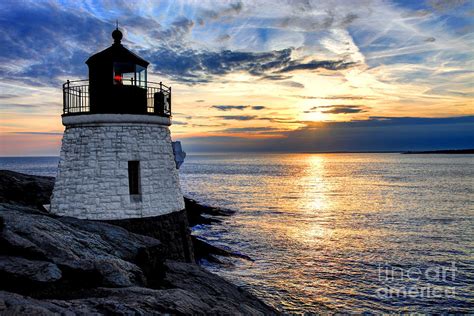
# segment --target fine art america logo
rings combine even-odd
[[[453,298],[456,294],[455,287],[446,285],[455,281],[457,271],[455,262],[451,262],[451,266],[441,266],[435,265],[422,269],[415,267],[403,268],[391,266],[386,264],[378,265],[378,280],[386,286],[376,289],[377,296],[382,299],[401,298]],[[402,284],[412,284],[410,285],[400,285]]]

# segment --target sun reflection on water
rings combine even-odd
[[[377,264],[386,263],[396,266],[423,266],[431,262],[447,263],[454,258],[459,262],[473,263],[471,246],[474,234],[474,218],[466,213],[473,201],[466,192],[472,192],[472,179],[474,175],[474,161],[462,156],[434,158],[406,156],[395,154],[289,154],[285,155],[268,155],[208,157],[187,161],[182,172],[182,185],[187,194],[206,203],[234,209],[238,212],[220,225],[209,226],[198,233],[219,245],[230,247],[252,257],[254,262],[238,261],[227,267],[208,265],[209,269],[245,287],[277,308],[289,312],[366,311],[397,312],[404,301],[383,301],[376,296],[376,289],[381,286],[377,276]],[[461,309],[469,294],[466,277],[461,274],[457,283]],[[426,301],[413,299],[404,311],[416,311],[426,307]],[[432,311],[443,310],[443,302],[434,302]]]

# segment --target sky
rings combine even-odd
[[[180,140],[187,152],[288,152],[424,150],[474,147],[474,1],[462,0],[390,1],[375,0],[313,1],[239,0],[223,1],[44,1],[1,0],[0,6],[0,156],[58,155],[64,128],[61,123],[63,81],[87,78],[86,58],[112,44],[111,34],[117,19],[124,36],[122,44],[150,62],[148,77],[150,81],[161,81],[173,87],[173,124],[171,128],[173,140]]]

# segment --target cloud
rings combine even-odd
[[[438,118],[416,117],[394,117],[376,116],[372,116],[365,120],[355,120],[345,123],[346,125],[354,127],[370,127],[393,126],[404,126],[411,125],[415,126],[430,125],[434,125],[465,124],[469,124],[474,123],[474,116],[464,116],[454,117]],[[474,134],[470,134],[472,135],[467,135],[473,140]],[[335,124],[334,122],[329,124]]]
[[[260,80],[270,80],[275,81],[291,79],[294,76],[288,75],[276,75],[273,74],[269,75],[265,75],[260,78]]]
[[[214,108],[221,111],[239,110],[243,110],[249,107],[250,106],[244,105],[214,105],[210,108]]]
[[[336,107],[334,107],[330,109],[321,111],[322,113],[333,114],[343,114],[356,113],[367,112],[366,110],[360,107],[340,106]]]
[[[244,115],[240,116],[234,115],[231,115],[227,116],[216,116],[216,118],[218,118],[226,120],[237,120],[242,121],[253,120],[257,118],[256,116],[252,115]]]
[[[469,0],[427,0],[427,4],[431,6],[434,10],[442,12],[448,11],[463,5],[469,2]]]
[[[84,62],[91,52],[111,41],[110,36],[111,25],[85,12],[79,12],[61,7],[55,4],[47,2],[25,5],[13,5],[2,9],[2,19],[0,19],[0,41],[2,45],[0,52],[0,78],[19,80],[34,86],[59,85],[58,76],[84,74],[88,73]]]
[[[282,82],[278,82],[279,85],[282,85],[295,88],[299,88],[300,89],[305,88],[305,85],[301,83],[294,81],[284,81]]]
[[[215,76],[219,76],[234,72],[243,71],[255,76],[264,76],[266,72],[274,71],[286,66],[290,60],[291,49],[259,53],[253,52],[239,52],[227,50],[217,52],[213,51],[189,49],[181,46],[162,48],[150,51],[143,51],[142,54],[154,65],[156,65],[155,70],[159,73],[173,78],[174,80],[186,83],[207,82],[212,81]]]
[[[0,94],[0,99],[9,99],[18,97],[21,95],[15,94],[2,94],[1,96]]]
[[[391,151],[422,150],[474,148],[474,116],[466,116],[462,117],[435,118],[415,117],[373,117],[365,120],[346,122],[307,122],[300,128],[292,131],[278,132],[281,137],[260,139],[248,137],[221,137],[189,138],[183,139],[184,146],[191,152],[202,151],[206,152],[227,151],[274,152],[307,152],[330,151]],[[231,130],[231,132],[239,132],[239,130]]]
[[[349,95],[337,95],[324,97],[316,96],[295,95],[294,95],[294,97],[297,97],[303,99],[312,99],[331,100],[371,100],[374,98],[372,97],[365,96]]]
[[[262,134],[274,133],[278,131],[281,131],[281,129],[269,127],[246,127],[244,128],[229,128],[222,130],[221,131],[221,132],[232,133],[264,133]]]
[[[206,21],[211,20],[217,20],[223,17],[227,16],[231,16],[239,14],[242,10],[243,8],[243,4],[241,1],[237,1],[239,2],[232,3],[228,6],[226,6],[217,10],[203,10],[200,15],[197,19],[200,25],[204,25]]]
[[[240,110],[249,109],[258,111],[262,110],[266,108],[265,106],[259,106],[241,105],[214,105],[210,107],[221,111]]]
[[[205,9],[206,5],[196,6],[194,15],[186,12],[162,25],[151,15],[147,13],[147,7],[138,12],[139,4],[129,4],[125,2],[99,5],[67,4],[62,5],[51,2],[27,2],[17,5],[5,5],[3,17],[0,21],[0,39],[2,46],[0,53],[0,78],[9,78],[38,86],[58,86],[60,77],[86,77],[87,71],[84,62],[92,53],[106,47],[111,41],[112,18],[108,8],[123,16],[121,20],[125,26],[124,43],[152,63],[153,70],[176,81],[190,84],[211,82],[224,75],[235,72],[244,72],[266,80],[283,81],[290,79],[292,72],[321,69],[335,71],[347,69],[356,64],[345,61],[344,55],[335,59],[313,58],[308,62],[307,54],[298,59],[291,58],[295,48],[290,45],[283,49],[261,49],[257,51],[233,48],[230,43],[229,49],[221,50],[207,49],[205,45],[193,45],[197,40],[190,37],[197,26],[195,20],[199,19],[216,21],[222,18],[241,14],[246,6],[254,7],[239,1],[228,4],[213,5],[217,8]],[[341,23],[351,23],[358,18],[358,14],[350,12],[346,14],[336,14]],[[281,84],[298,88],[304,88],[302,83],[288,81]],[[222,27],[222,33],[227,39],[233,35],[230,28]],[[245,14],[253,14],[250,10]],[[218,45],[223,41],[220,37]]]
[[[47,135],[62,136],[63,134],[63,132],[33,132],[29,131],[27,132],[11,132],[11,134],[26,135]]]
[[[367,112],[367,108],[366,106],[358,105],[326,105],[324,106],[316,106],[311,108],[311,109],[303,112],[308,113],[310,113],[316,111],[320,111],[321,113],[332,114],[343,114],[358,113]]]
[[[246,72],[251,75],[259,77],[266,80],[287,80],[292,76],[282,75],[278,73],[289,73],[300,70],[311,70],[322,69],[334,71],[346,69],[356,64],[352,62],[325,60],[306,62],[299,60],[291,60],[291,54],[293,49],[289,48],[280,50],[275,50],[267,52],[246,52],[226,50],[220,51],[196,50],[178,46],[174,47],[159,48],[152,51],[143,51],[142,53],[152,64],[157,66],[153,69],[163,75],[171,77],[176,81],[187,83],[209,82],[214,80],[216,76],[220,76],[235,72]],[[304,85],[294,82],[287,81],[281,84],[297,87],[304,87]]]
[[[228,34],[223,34],[219,36],[218,35],[217,41],[219,42],[223,42],[227,41],[231,39],[231,36]]]
[[[167,42],[171,42],[171,43],[184,40],[182,39],[189,34],[194,26],[194,22],[186,17],[179,17],[174,20],[169,28],[162,30],[156,35]]]
[[[0,103],[0,107],[9,108],[35,108],[40,106],[42,106],[37,104],[33,104],[15,103],[2,103],[1,105]]]
[[[287,66],[282,69],[278,70],[278,72],[282,73],[295,71],[300,70],[314,70],[318,69],[335,70],[341,70],[346,69],[355,65],[357,63],[351,62],[345,62],[341,60],[337,61],[330,60],[322,61],[313,60],[305,64],[302,62],[300,63],[296,61],[291,61],[288,66]]]

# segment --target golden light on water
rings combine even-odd
[[[228,207],[238,211],[224,225],[211,227],[208,236],[251,256],[254,261],[238,263],[238,267],[218,268],[216,272],[232,280],[237,280],[250,285],[253,290],[273,304],[289,312],[313,311],[323,313],[340,310],[360,312],[367,310],[394,311],[391,301],[379,301],[374,291],[382,285],[377,278],[377,263],[414,266],[434,260],[445,262],[452,259],[453,249],[460,260],[468,260],[470,253],[465,237],[465,232],[473,230],[465,212],[470,202],[465,193],[472,183],[472,159],[468,157],[425,157],[395,154],[249,154],[241,156],[229,154],[229,160],[213,157],[194,163],[188,162],[182,183],[191,191],[204,180],[207,186],[200,189],[220,203],[229,201]],[[215,171],[203,176],[200,171],[204,168]],[[467,289],[464,285],[459,288],[466,293]]]
[[[300,183],[304,183],[304,186],[298,186],[302,190],[301,197],[297,202],[296,209],[305,213],[305,217],[312,218],[312,220],[304,224],[293,227],[289,230],[289,236],[297,240],[298,242],[311,244],[324,242],[322,240],[330,237],[333,230],[321,223],[320,216],[320,212],[328,210],[332,208],[332,202],[326,193],[331,191],[331,182],[327,181],[326,171],[328,155],[318,155],[306,154],[301,162],[304,166],[304,171],[298,181]]]

